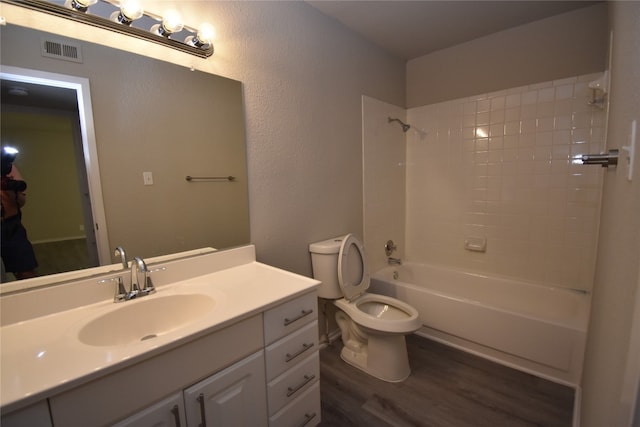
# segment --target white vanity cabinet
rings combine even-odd
[[[215,332],[184,344],[128,367],[98,378],[85,384],[49,398],[52,418],[54,426],[99,426],[108,425],[135,417],[142,411],[153,412],[153,407],[167,397],[177,393],[181,393],[188,388],[241,362],[258,352],[262,353],[264,347],[262,313],[249,317]],[[153,425],[140,422],[127,425],[144,426]],[[262,395],[264,396],[264,379],[262,379]]]
[[[51,287],[34,288],[21,293],[0,296],[2,307],[17,306],[35,309],[31,311],[17,310],[0,326],[2,369],[0,400],[2,426],[115,426],[122,427],[200,426],[261,427],[316,425],[320,420],[319,371],[317,313],[317,281],[256,262],[254,246],[241,247],[168,263],[156,282],[157,293],[132,302],[112,304],[112,293],[104,294],[105,286],[96,286],[95,276]],[[146,328],[115,327],[112,320],[127,319],[134,311]],[[90,332],[108,340],[89,341],[82,331],[96,322],[107,327]],[[56,301],[55,307],[34,304],[34,301]],[[202,302],[208,302],[200,317],[194,314]],[[185,295],[189,295],[190,304],[184,305]],[[167,310],[165,303],[178,304]]]
[[[210,377],[185,390],[184,397],[186,410],[187,426],[191,427],[208,426],[231,427],[258,427],[267,425],[266,420],[267,407],[266,400],[263,350]]]
[[[178,427],[186,425],[183,396],[180,391],[159,402],[114,425],[113,427]]]
[[[208,426],[231,427],[255,427],[266,426],[266,400],[263,349],[254,354],[180,392],[175,393],[167,398],[138,412],[113,426],[114,427],[193,427]]]
[[[315,426],[320,422],[320,401],[317,308],[317,295],[315,291],[294,299],[265,312],[264,317],[265,339],[265,356],[269,421],[269,427]]]

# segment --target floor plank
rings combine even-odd
[[[87,244],[86,239],[74,239],[43,243],[34,243],[33,246],[38,264],[37,271],[39,275],[46,275],[87,268],[91,266],[87,249]]]
[[[415,335],[406,337],[412,373],[408,379],[401,383],[388,383],[374,378],[343,362],[338,355],[342,346],[339,340],[321,350],[322,426],[357,426],[386,427],[390,426],[469,427],[497,426],[522,427],[532,426],[571,427],[574,395],[573,389],[524,373]]]

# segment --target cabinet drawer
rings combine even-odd
[[[272,381],[267,386],[269,410],[269,414],[273,415],[284,406],[299,396],[319,380],[319,354],[317,350],[300,363]]]
[[[284,338],[266,347],[266,369],[267,381],[270,381],[288,369],[303,361],[310,354],[318,350],[318,340],[317,321],[314,321]]]
[[[264,313],[264,328],[265,344],[270,344],[289,333],[312,321],[317,319],[317,292],[310,292],[269,310]]]
[[[274,415],[269,418],[269,427],[310,427],[318,425],[321,419],[320,385],[317,381],[312,387],[308,389],[292,402]]]

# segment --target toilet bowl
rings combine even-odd
[[[318,291],[319,297],[332,300],[337,309],[336,321],[340,329],[343,343],[341,358],[346,362],[379,379],[390,382],[401,382],[411,374],[406,347],[405,335],[417,331],[421,325],[417,310],[408,304],[391,297],[364,292],[369,288],[370,280],[363,245],[352,233],[345,236],[314,243],[310,245],[314,277],[322,282]]]

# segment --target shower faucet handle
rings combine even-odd
[[[388,240],[385,245],[384,247],[386,256],[389,257],[397,248],[393,241],[392,240]]]

